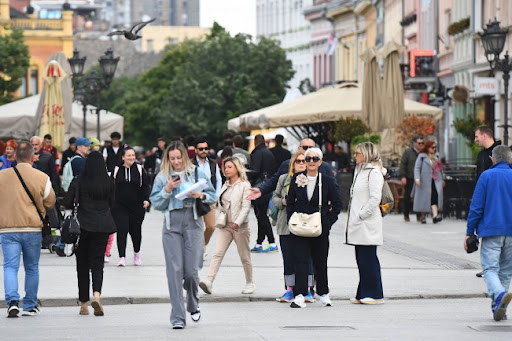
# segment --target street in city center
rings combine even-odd
[[[480,269],[478,252],[467,255],[461,246],[465,233],[465,221],[448,218],[437,224],[413,222],[405,223],[401,215],[394,214],[384,217],[385,244],[379,250],[386,301],[382,306],[351,305],[348,299],[354,296],[359,281],[353,247],[344,244],[343,228],[346,222],[346,213],[342,213],[331,231],[329,265],[329,285],[334,307],[321,307],[318,302],[309,304],[306,309],[290,309],[289,304],[277,303],[274,299],[283,294],[282,258],[280,253],[252,254],[256,292],[251,295],[241,295],[245,282],[236,248],[232,245],[226,254],[210,295],[200,292],[202,319],[197,325],[188,318],[186,330],[172,330],[169,320],[170,308],[161,239],[163,215],[153,209],[146,217],[143,225],[142,266],[132,266],[133,252],[128,246],[127,267],[117,267],[116,246],[110,263],[106,264],[102,297],[105,308],[105,317],[83,316],[78,315],[75,257],[63,258],[42,249],[39,296],[41,309],[41,316],[14,319],[0,318],[0,326],[3,331],[12,331],[20,338],[37,336],[42,339],[80,340],[95,337],[112,340],[123,339],[172,339],[181,334],[186,339],[246,339],[250,340],[307,339],[318,336],[324,339],[356,338],[395,339],[426,338],[460,340],[490,338],[499,340],[508,338],[512,330],[511,321],[493,322],[484,280],[475,276]],[[208,255],[200,276],[206,276],[209,262],[215,249],[216,233],[207,248]],[[256,220],[250,213],[251,245],[256,237]],[[23,271],[20,271],[20,294],[23,295]],[[3,283],[3,268],[0,275]]]

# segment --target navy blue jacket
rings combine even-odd
[[[316,186],[311,199],[312,200],[308,200],[307,193],[307,186],[299,187],[296,183],[296,177],[302,174],[307,176],[306,171],[294,174],[291,180],[287,198],[287,215],[288,221],[293,213],[296,212],[311,214],[319,211],[319,185],[318,187],[319,177],[317,177]],[[331,227],[337,220],[342,207],[341,197],[339,188],[333,176],[324,176],[322,173],[322,209],[321,207],[322,223],[323,229],[330,229]]]

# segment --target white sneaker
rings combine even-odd
[[[382,304],[384,303],[384,299],[375,299],[368,297],[362,299],[359,301],[363,304],[373,305]]]
[[[64,251],[64,252],[67,258],[68,257],[69,257],[73,255],[74,251],[74,244],[65,244]]]
[[[251,282],[252,283],[247,283],[245,287],[242,291],[241,293],[244,294],[252,294],[255,290],[255,285]]]
[[[203,256],[203,261],[206,261],[207,259],[207,255],[208,255],[206,251],[204,251]]]
[[[207,279],[208,280],[201,280],[199,284],[199,286],[204,292],[208,294],[212,294],[212,283],[211,281]]]
[[[320,302],[323,306],[332,306],[332,302],[331,301],[328,293],[323,295],[322,294],[319,298]]]
[[[105,255],[104,258],[104,263],[109,263],[110,261],[109,257]]]
[[[117,265],[117,266],[124,267],[125,265],[125,257],[121,257],[119,260],[118,264]]]
[[[303,295],[301,294],[300,294],[296,296],[295,297],[293,301],[290,306],[290,307],[295,308],[302,308],[306,307],[305,299]]]

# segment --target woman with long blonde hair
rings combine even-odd
[[[199,285],[199,278],[198,273],[203,264],[204,237],[203,232],[204,227],[202,218],[198,215],[196,207],[196,200],[200,199],[205,204],[212,205],[216,199],[216,193],[210,181],[203,172],[190,162],[184,145],[179,141],[173,141],[166,149],[164,153],[160,171],[156,177],[150,198],[151,202],[156,209],[164,212],[164,224],[162,237],[170,298],[172,306],[170,321],[174,329],[183,329],[186,325],[186,311],[190,313],[192,321],[198,322],[201,316],[198,291]],[[196,182],[202,180],[206,181],[207,187],[201,192],[190,192],[187,198],[180,200],[175,196],[190,187]],[[186,310],[183,298],[183,289],[187,290],[187,306]]]
[[[246,284],[242,291],[242,294],[249,294],[253,293],[255,289],[252,276],[252,264],[249,244],[250,236],[250,232],[248,224],[248,216],[251,205],[251,201],[247,199],[251,186],[247,179],[246,170],[240,159],[237,156],[224,158],[222,165],[222,170],[227,180],[222,187],[218,201],[218,206],[221,211],[220,216],[225,217],[225,221],[217,221],[216,226],[219,230],[216,245],[216,250],[211,261],[207,280],[201,280],[199,285],[204,292],[208,294],[212,294],[212,286],[219,269],[224,256],[233,240],[237,246],[238,253],[244,269]]]
[[[353,183],[350,192],[350,200],[346,231],[346,243],[354,246],[360,279],[355,298],[349,300],[355,304],[384,304],[380,264],[377,254],[377,247],[383,243],[382,217],[379,206],[381,200],[384,177],[387,171],[382,165],[380,154],[375,145],[370,142],[363,142],[357,146],[354,155],[356,166]]]

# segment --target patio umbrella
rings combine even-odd
[[[381,86],[382,80],[381,80],[379,67],[377,61],[377,53],[375,47],[370,47],[364,51],[360,58],[364,61],[364,75],[362,101],[362,108],[363,116],[366,117],[370,128],[373,132],[377,132],[381,130],[383,121],[381,115]]]
[[[385,58],[385,66],[383,84],[383,115],[384,120],[382,128],[388,128],[393,129],[404,119],[404,98],[402,76],[399,62],[403,47],[394,41],[390,41],[383,47],[383,55]]]
[[[238,131],[248,131],[256,129],[261,129],[296,126],[336,121],[342,118],[353,117],[362,119],[366,123],[368,123],[363,114],[362,107],[362,91],[359,85],[355,83],[343,83],[321,89],[317,91],[300,97],[286,103],[281,103],[244,114],[239,117],[239,122]],[[431,117],[438,120],[442,118],[442,109],[407,99],[403,100],[406,115],[410,115],[414,114],[420,117]],[[230,127],[234,127],[236,121],[232,118]]]
[[[51,55],[46,66],[43,77],[45,81],[38,106],[36,112],[36,119],[35,121],[37,134],[42,137],[46,134],[52,135],[52,143],[58,150],[62,151],[64,146],[63,142],[71,136],[70,133],[72,126],[72,102],[71,79],[70,77],[71,71],[66,55],[62,52],[58,52]]]

